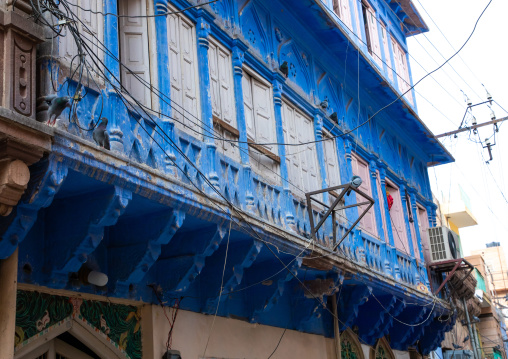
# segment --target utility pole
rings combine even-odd
[[[473,359],[482,359],[481,357],[481,353],[478,352],[478,349],[475,332],[474,333],[471,324],[467,307],[466,301],[463,297],[462,299],[467,322],[470,339],[473,351]]]
[[[444,137],[471,130],[492,124],[496,124],[503,121],[508,120],[508,116],[503,118],[497,119],[486,122],[481,124],[477,124],[452,131],[448,132],[435,136],[436,140],[438,138]]]

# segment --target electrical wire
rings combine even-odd
[[[229,249],[230,237],[232,221],[230,221],[230,225],[229,228],[227,241],[226,248],[224,263],[222,273],[220,290],[216,308],[212,323],[210,330],[208,334],[206,345],[203,354],[203,358],[206,358],[206,352],[214,326],[217,315],[219,308],[224,287],[224,279]]]
[[[294,278],[298,281],[299,281],[302,286],[305,290],[311,294],[311,296],[321,304],[323,304],[321,300],[313,295],[308,289],[302,281],[294,274],[289,269],[282,261],[264,241],[260,239],[261,241],[266,247],[285,267]],[[205,175],[201,173],[199,169],[195,168],[198,172],[204,179],[207,184],[212,187],[213,190],[217,192],[219,196],[223,197],[224,200],[229,204],[231,209],[234,210],[235,208],[233,204],[229,202],[226,198],[224,198],[218,190],[214,188],[212,184],[207,182],[207,179]],[[110,81],[109,80],[109,84],[113,86],[113,88],[117,93],[128,109],[129,107],[122,96],[122,92],[117,90],[119,89]],[[175,149],[179,150],[178,146],[175,145],[172,141],[170,137],[166,134],[165,137],[163,135],[163,139],[165,138],[171,142]],[[185,158],[188,163],[192,164],[192,163],[184,154],[180,152],[181,155]],[[115,76],[110,71],[106,68],[112,77],[117,80]],[[146,111],[145,110],[145,114],[152,120],[151,116],[146,113]],[[331,313],[336,319],[340,321],[340,319],[336,317],[333,313]],[[107,76],[103,76],[107,82],[108,80]],[[331,310],[325,306],[323,307],[329,311]],[[139,114],[139,112],[138,111],[138,115],[140,115],[140,118],[145,118]],[[146,129],[140,124],[142,128],[146,131]],[[237,216],[238,214],[241,218],[241,214],[237,212]],[[251,232],[257,235],[256,231]],[[93,60],[96,66],[98,64]],[[163,148],[161,146],[161,149],[165,152]],[[134,109],[137,113],[137,109],[134,108]],[[178,167],[178,166],[175,162],[175,166]],[[123,90],[127,90],[124,87]],[[156,131],[159,135],[160,135],[160,133]],[[232,215],[230,219],[233,219]],[[155,139],[151,138],[156,142]],[[198,186],[196,188],[199,190]],[[207,198],[210,200],[209,196]],[[246,223],[250,226],[248,222]]]

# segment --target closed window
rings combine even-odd
[[[418,222],[420,234],[422,248],[424,257],[427,262],[429,260],[428,255],[428,238],[427,231],[429,227],[429,223],[426,209],[418,205]]]
[[[393,73],[394,67],[391,60],[389,45],[388,41],[388,35],[386,27],[382,24],[381,23],[382,44],[384,52],[385,58],[384,60],[386,64],[387,68],[388,77],[392,82],[393,80]]]
[[[120,52],[120,59],[124,66],[121,66],[121,81],[123,86],[130,96],[145,106],[151,107],[150,74],[150,66],[148,40],[147,17],[119,17],[119,24]],[[124,0],[118,2],[118,9],[119,15],[130,16],[146,16],[146,4],[145,0]]]
[[[407,60],[407,54],[396,40],[392,38],[392,46],[394,53],[394,59],[396,67],[397,77],[398,86],[401,93],[408,91],[411,86],[410,81],[409,74],[409,70]],[[412,102],[412,92],[410,91],[403,96],[409,101]]]
[[[186,132],[197,138],[201,138],[201,127],[199,99],[199,91],[197,67],[197,60],[196,33],[194,25],[187,18],[180,14],[167,14],[168,34],[169,59],[171,90],[172,118],[175,118],[175,126],[181,130]],[[207,129],[209,133],[213,129]]]
[[[320,176],[317,157],[316,144],[312,141],[315,141],[313,120],[305,115],[289,103],[283,101],[282,112],[283,127],[285,143],[291,144],[308,143],[300,146],[286,146],[286,159],[289,177],[290,182],[305,192],[313,191],[321,188]],[[303,192],[293,189],[294,194],[303,197]]]
[[[376,15],[374,9],[368,4],[362,1],[362,8],[364,23],[367,45],[369,53],[373,56],[374,60],[380,65],[382,64],[381,54],[380,50],[378,30],[377,23]]]
[[[240,151],[237,143],[239,136],[237,125],[235,110],[235,99],[232,68],[231,52],[224,47],[214,38],[210,38],[208,57],[210,81],[210,89],[212,104],[212,111],[214,123],[215,136],[226,139],[226,140],[215,139],[218,152],[223,154],[237,161],[240,161]]]
[[[346,27],[352,31],[351,16],[351,14],[349,6],[349,0],[333,0],[333,8],[334,12],[338,15],[340,19],[346,26]]]
[[[389,212],[391,221],[392,230],[394,241],[395,247],[404,253],[410,254],[408,243],[405,223],[403,211],[404,209],[401,198],[399,189],[394,184],[387,182],[386,186],[387,192],[392,198],[393,202],[392,206]]]
[[[372,192],[370,176],[369,168],[368,164],[355,155],[352,155],[352,164],[353,174],[361,177],[362,183],[359,189],[363,192],[372,197]],[[363,230],[372,235],[377,236],[377,230],[375,216],[375,210],[373,205],[361,220],[360,223]],[[358,208],[359,214],[368,206],[366,205],[360,206]],[[357,202],[362,202],[365,200],[359,196],[357,196]]]
[[[242,84],[245,120],[249,142],[261,145],[249,146],[249,154],[251,161],[251,165],[255,172],[275,183],[280,183],[278,154],[276,130],[273,109],[273,100],[271,84],[257,76],[252,71],[245,69],[243,73]]]
[[[324,132],[323,137],[324,159],[326,171],[327,179],[327,183],[328,187],[338,186],[341,184],[337,153],[336,141],[328,133]]]
[[[208,54],[211,94],[213,116],[222,121],[235,128],[237,127],[236,122],[234,99],[234,92],[232,68],[231,55],[230,51],[225,48],[214,39],[210,39]]]
[[[99,41],[103,43],[103,28],[104,18],[102,14],[96,13],[103,11],[102,5],[102,1],[92,0],[68,0],[69,7],[81,21],[74,24],[79,31],[80,35],[91,49],[92,53],[102,61],[104,57],[104,48],[99,43]],[[69,65],[73,59],[78,53],[78,49],[74,38],[67,28],[64,28],[62,33],[64,36],[59,37],[59,54]],[[97,70],[94,65],[94,61],[98,63],[97,58],[93,61],[88,57],[89,64],[93,70]],[[78,60],[74,58],[73,64],[74,70]]]

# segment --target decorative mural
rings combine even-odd
[[[142,357],[141,338],[141,320],[140,307],[102,302],[70,297],[59,296],[30,291],[17,291],[15,345],[20,347],[25,345],[33,339],[45,334],[53,328],[62,324],[69,319],[84,321],[96,331],[100,331],[114,346],[126,354],[129,358],[136,359]]]
[[[340,342],[341,340],[341,357],[344,359],[364,359],[363,352],[360,345],[357,341],[353,336],[354,334],[349,330],[345,330],[341,335]]]

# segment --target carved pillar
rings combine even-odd
[[[409,195],[411,208],[413,216],[413,221],[415,235],[419,253],[417,260],[423,261],[422,239],[420,235],[419,227],[418,212],[418,208],[416,202],[415,193],[416,193],[415,189],[411,188],[407,188],[407,192]]]
[[[316,151],[319,164],[319,168],[321,173],[321,186],[323,189],[329,187],[327,179],[327,174],[326,170],[325,157],[323,142],[316,142]],[[314,118],[314,125],[315,137],[316,141],[321,141],[323,138],[323,120],[321,116],[317,113],[315,113]],[[323,202],[327,204],[329,195],[326,191],[323,195]]]
[[[352,152],[353,144],[350,138],[344,140],[345,147],[346,168],[345,169],[347,174],[346,176],[347,180],[344,184],[350,182],[353,176],[352,161],[352,156],[353,156]],[[358,217],[358,211],[357,207],[354,207],[346,209],[346,217],[351,225]],[[355,196],[348,195],[350,196],[345,196],[345,205],[348,206],[356,203]],[[361,179],[364,180],[369,180],[367,179]]]
[[[199,74],[202,115],[203,128],[213,128],[212,102],[211,97],[210,82],[209,61],[208,56],[210,27],[209,22],[212,20],[204,10],[200,9],[198,12],[197,26],[198,42],[198,54]],[[205,165],[205,171],[208,178],[212,185],[219,190],[219,180],[217,166],[216,146],[213,138],[207,136],[205,139],[206,152]],[[206,187],[210,194],[214,194],[213,189]]]
[[[15,4],[19,5],[15,11],[5,11],[0,10],[0,106],[8,109],[25,116],[35,119],[35,108],[36,96],[35,92],[36,66],[36,44],[41,43],[44,39],[43,30],[40,26],[35,24],[29,16],[31,8],[23,1],[19,1]],[[19,6],[27,13],[20,11]]]
[[[11,359],[14,357],[15,337],[16,315],[16,303],[17,281],[18,249],[16,249],[14,253],[7,259],[0,260],[0,276],[2,279],[2,289],[0,293],[0,359]]]
[[[280,159],[280,169],[285,202],[285,221],[289,229],[295,230],[295,221],[293,207],[292,197],[288,180],[288,169],[286,159],[286,148],[283,144],[285,143],[283,128],[282,111],[282,89],[285,79],[281,74],[276,73],[272,82],[273,86],[274,108],[274,113],[276,128],[276,133],[278,145],[278,151]]]
[[[399,192],[401,197],[402,209],[403,214],[404,218],[406,233],[408,241],[408,247],[407,249],[409,253],[408,254],[414,258],[415,256],[411,231],[410,228],[411,223],[409,222],[409,218],[407,205],[406,198],[406,191],[405,187],[402,183],[399,188]]]
[[[386,242],[390,244],[390,248],[387,251],[387,258],[391,258],[390,263],[385,263],[385,270],[392,270],[393,275],[396,280],[400,280],[400,269],[398,265],[397,255],[397,251],[395,247],[392,227],[391,223],[391,219],[387,201],[384,201],[384,207],[385,221],[387,228],[387,233],[388,237]],[[386,166],[382,163],[378,164],[380,178],[381,188],[383,195],[386,193]]]
[[[119,35],[118,30],[119,22],[117,17],[118,11],[117,0],[104,0],[104,12],[112,15],[104,15],[104,28],[108,30],[104,34],[104,45],[109,51],[104,56],[105,69],[107,67],[106,75],[108,79],[112,84],[107,86],[105,93],[107,100],[105,108],[105,116],[109,119],[108,128],[110,139],[111,149],[120,152],[124,152],[123,139],[123,133],[120,126],[122,117],[126,117],[126,111],[123,103],[113,86],[119,88],[120,72],[120,64],[117,59],[120,59],[119,44]]]
[[[382,217],[381,212],[380,200],[379,199],[382,194],[378,193],[377,182],[377,166],[375,161],[370,161],[369,165],[372,194],[373,199],[375,200],[374,207],[375,216],[378,234],[381,240],[384,242],[386,241],[385,236]]]
[[[167,0],[155,0],[155,11],[157,16],[155,20],[157,51],[158,79],[159,90],[162,95],[159,102],[162,124],[161,126],[165,134],[172,139],[176,143],[174,135],[174,122],[168,117],[172,116],[172,111],[170,103],[171,92],[170,71],[169,61],[168,42],[167,16],[159,16],[168,12]],[[163,141],[163,147],[166,154],[165,163],[166,170],[176,176],[177,172],[175,165],[176,157],[173,148],[166,138]]]
[[[242,82],[243,76],[243,71],[244,53],[248,47],[237,39],[233,41],[232,56],[233,72],[237,126],[239,133],[239,144],[241,160],[243,167],[243,175],[245,191],[240,194],[244,197],[242,202],[245,203],[246,208],[250,211],[254,211],[254,197],[252,189],[252,172],[250,162],[247,140],[247,128],[245,120],[245,114],[243,92]]]

